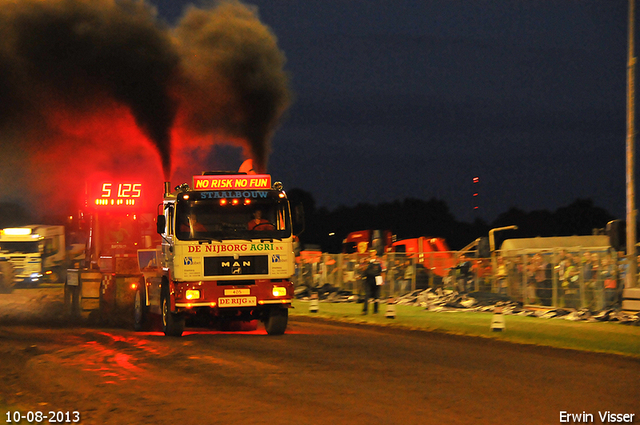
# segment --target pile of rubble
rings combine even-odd
[[[632,325],[640,326],[640,313],[631,314],[616,310],[610,309],[595,312],[587,309],[543,308],[528,308],[504,295],[486,292],[459,293],[455,291],[429,288],[425,290],[417,290],[404,295],[396,297],[394,301],[398,305],[407,305],[421,307],[434,312],[493,312],[495,307],[502,307],[503,314],[536,317],[547,319],[554,318],[572,321],[617,322]],[[309,299],[312,293],[318,293],[319,299],[329,302],[363,302],[362,297],[350,291],[339,289],[326,284],[320,288],[312,289],[305,287],[296,289],[296,297],[300,299]]]

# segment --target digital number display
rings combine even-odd
[[[124,182],[114,183],[116,182],[102,182],[95,201],[95,206],[134,206],[139,202],[142,195],[142,183]]]

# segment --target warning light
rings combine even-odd
[[[474,177],[473,179],[473,183],[478,183],[479,181],[479,177]]]
[[[285,296],[287,292],[285,287],[274,286],[272,289],[272,295],[276,297]]]
[[[198,290],[192,289],[188,289],[185,294],[185,298],[188,300],[199,299],[200,297],[200,291]]]
[[[33,232],[31,228],[7,228],[2,232],[6,235],[15,236],[24,236],[29,235]]]

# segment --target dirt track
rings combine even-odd
[[[225,333],[202,330],[187,333],[181,338],[168,338],[156,333],[137,333],[124,329],[101,329],[69,325],[58,317],[61,301],[55,290],[25,290],[0,296],[0,372],[0,410],[6,421],[6,409],[80,412],[83,424],[219,423],[284,424],[397,424],[501,424],[560,424],[560,412],[591,413],[599,424],[598,411],[634,414],[635,423],[640,423],[640,361],[620,357],[506,344],[488,340],[361,326],[348,326],[313,320],[293,319],[287,334],[281,337],[268,337],[262,328],[255,332]],[[37,321],[32,315],[34,304],[43,307]]]

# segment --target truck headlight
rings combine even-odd
[[[286,296],[287,292],[286,288],[284,287],[274,286],[272,290],[273,297],[274,296],[279,297]]]

